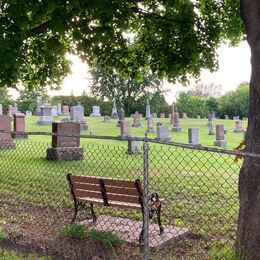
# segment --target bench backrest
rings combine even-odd
[[[89,200],[93,199],[94,202],[98,202],[102,201],[105,206],[116,206],[125,208],[130,207],[135,207],[134,203],[138,209],[142,203],[142,189],[140,180],[138,179],[134,181],[111,178],[106,178],[90,176],[79,176],[68,174],[67,177],[71,187],[73,193],[76,198],[89,198]]]

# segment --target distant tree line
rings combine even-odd
[[[234,116],[247,117],[248,115],[249,101],[249,83],[242,83],[233,91],[228,92],[222,96],[216,97],[210,96],[204,93],[204,94],[195,90],[190,91],[186,93],[184,92],[180,93],[176,103],[178,110],[180,114],[185,113],[190,117],[195,117],[198,115],[202,116],[206,116],[214,110],[218,117],[224,118],[227,114],[230,118]]]

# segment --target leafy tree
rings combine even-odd
[[[13,102],[10,95],[8,94],[8,90],[3,88],[0,88],[0,104],[2,104],[3,112],[6,113],[8,109],[8,105],[12,103]]]
[[[218,110],[218,101],[216,97],[209,96],[206,100],[205,102],[207,103],[205,104],[209,114],[211,112],[213,111],[217,112]]]
[[[208,113],[205,100],[201,97],[197,96],[195,96],[189,93],[181,92],[176,102],[177,107],[180,114],[184,113],[188,113],[186,114],[191,117],[196,117],[197,115],[206,116]]]
[[[65,55],[69,51],[88,61],[96,60],[100,63],[115,69],[122,75],[130,75],[138,79],[142,74],[141,68],[149,67],[153,73],[162,78],[166,77],[171,81],[180,80],[185,82],[190,75],[198,76],[202,68],[213,70],[217,68],[216,51],[222,41],[228,39],[234,44],[244,38],[244,31],[251,50],[252,56],[251,60],[252,70],[250,85],[249,120],[248,132],[246,136],[246,151],[260,153],[259,131],[260,127],[259,109],[260,105],[260,30],[260,0],[125,0],[94,0],[84,1],[72,0],[68,1],[46,0],[37,1],[33,0],[8,1],[2,0],[0,18],[0,85],[5,87],[14,85],[20,81],[27,86],[51,85],[55,87],[61,84],[63,78],[69,71],[69,65]],[[236,245],[248,259],[260,259],[260,250],[259,243],[260,231],[259,218],[260,204],[256,202],[260,195],[260,160],[246,158],[240,172],[239,187],[240,211]]]
[[[110,100],[116,99],[119,103],[120,98],[123,101],[127,115],[134,112],[136,109],[135,103],[140,97],[145,96],[147,100],[147,98],[151,97],[155,92],[162,93],[160,89],[160,82],[154,75],[149,73],[145,71],[142,72],[142,76],[138,79],[129,77],[123,77],[113,69],[109,69],[98,66],[94,66],[90,71],[92,77],[91,92],[93,95],[102,98],[102,99],[107,98]]]
[[[34,111],[36,107],[36,101],[37,99],[41,101],[42,102],[44,102],[48,97],[47,93],[46,88],[43,88],[40,90],[25,88],[26,89],[19,90],[19,98],[17,99],[18,107],[21,112],[26,112],[24,111],[29,110]]]
[[[236,116],[247,117],[248,113],[249,103],[249,84],[247,83],[241,83],[237,88],[236,90],[232,91],[231,91],[220,97],[218,101],[219,105],[219,112],[220,116],[222,116],[227,115],[231,117]]]

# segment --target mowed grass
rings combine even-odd
[[[218,239],[227,243],[232,243],[234,239],[238,209],[238,194],[237,190],[238,176],[242,161],[235,163],[234,156],[149,143],[149,185],[150,192],[157,192],[164,199],[162,214],[163,225],[169,224],[189,228],[193,232],[197,233],[213,241]],[[126,154],[127,142],[95,139],[81,139],[81,144],[84,148],[84,161],[60,162],[46,160],[46,149],[50,147],[51,137],[42,135],[30,135],[27,140],[17,141],[17,149],[0,151],[0,174],[1,178],[0,189],[3,198],[11,198],[54,209],[72,208],[72,200],[70,195],[66,178],[66,174],[70,172],[75,174],[130,179],[143,178],[143,153],[132,155]],[[180,119],[182,132],[177,133],[170,131],[171,140],[175,142],[188,143],[188,128],[195,127],[199,128],[200,142],[203,146],[213,147],[215,136],[208,136],[207,119]],[[110,123],[104,123],[102,118],[90,118],[86,118],[89,129],[81,132],[88,135],[91,130],[95,135],[116,136],[120,135],[120,128],[116,126],[117,121],[112,119]],[[223,123],[228,132],[225,137],[228,144],[227,149],[232,149],[238,145],[243,138],[243,133],[233,133],[234,125],[234,120],[220,120],[215,119],[214,124]],[[26,130],[34,132],[51,132],[51,126],[37,125],[38,117],[26,117]],[[141,128],[130,128],[133,136],[143,137],[146,129],[146,122],[143,118]],[[115,215],[129,217],[129,212],[107,209],[101,207],[98,212],[108,212]],[[162,124],[171,126],[169,118],[161,119],[154,119],[154,126],[159,120]],[[141,213],[131,213],[133,218],[141,220]],[[156,134],[149,134],[148,138],[154,138]],[[58,117],[55,121],[60,121],[62,117]],[[125,120],[132,122],[131,117]],[[242,125],[246,128],[246,122]]]

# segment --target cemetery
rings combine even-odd
[[[183,1],[137,0],[111,1],[2,1],[0,25],[1,40],[0,59],[0,254],[3,259],[73,259],[77,260],[136,259],[260,259],[260,228],[259,224],[260,170],[259,114],[260,100],[260,54],[259,50],[260,2],[256,0],[218,1],[189,0]]]
[[[95,136],[130,137],[144,137],[146,132],[149,139],[165,142],[169,141],[188,144],[195,146],[206,146],[219,148],[218,144],[226,142],[224,149],[234,149],[243,139],[243,133],[234,133],[235,120],[213,119],[217,134],[219,126],[225,125],[225,129],[229,130],[223,139],[223,126],[221,133],[216,135],[208,135],[207,119],[195,119],[187,118],[178,120],[182,130],[176,133],[172,129],[171,118],[141,118],[139,127],[132,126],[133,118],[122,117],[123,111],[121,110],[122,123],[117,127],[118,119],[110,119],[110,123],[104,123],[103,117],[86,116],[80,120],[88,123],[88,129],[80,130],[80,124],[73,121],[69,122],[62,122],[63,116],[54,116],[55,123],[50,124],[38,124],[39,116],[25,116],[25,130],[29,132],[51,132],[63,134],[74,134],[89,135],[91,130],[94,134],[93,138],[83,138],[42,135],[29,135],[27,139],[15,139],[12,143],[13,149],[0,149],[0,159],[5,161],[5,177],[23,178],[23,189],[19,183],[5,184],[7,194],[20,197],[21,201],[25,200],[32,205],[52,207],[55,205],[63,211],[64,203],[70,212],[72,208],[65,175],[69,172],[77,174],[87,171],[88,176],[110,177],[119,179],[134,180],[141,177],[139,172],[142,167],[142,142],[134,141],[123,141],[95,139]],[[219,228],[218,218],[225,213],[229,223],[225,228],[232,234],[235,224],[237,209],[235,186],[237,179],[237,170],[242,162],[234,163],[234,156],[219,157],[219,154],[210,154],[198,151],[193,151],[192,157],[188,150],[176,147],[164,147],[160,144],[150,144],[150,175],[154,177],[150,178],[150,188],[160,194],[167,203],[162,205],[162,225],[166,225],[168,231],[169,220],[173,218],[177,221],[175,225],[181,233],[188,228],[200,231],[201,227],[210,236],[218,236]],[[234,185],[227,190],[219,177],[224,174]],[[54,230],[62,224],[70,221],[73,215],[71,212],[61,216],[59,225]],[[125,214],[119,209],[110,209],[109,214],[111,218]],[[183,210],[183,199],[178,199],[178,189],[182,190],[182,196],[189,198],[185,210]],[[142,214],[129,211],[128,215],[129,219],[141,219]],[[59,195],[48,199],[49,190],[55,190],[59,186]],[[38,195],[27,193],[27,187],[36,185]],[[102,220],[104,212],[109,212],[103,207],[97,207],[96,211]],[[206,199],[214,189],[218,189],[219,194],[210,200]],[[207,218],[207,214],[213,214],[214,218],[215,231],[211,229],[212,221]],[[24,176],[34,176],[34,179],[41,178],[41,183],[37,184]],[[194,191],[202,185],[206,189],[201,195]],[[8,150],[12,153],[9,166],[7,157]],[[19,170],[19,176],[13,176],[13,168]],[[147,131],[152,120],[154,131]],[[10,118],[8,125],[13,130],[13,123]],[[219,200],[219,195],[227,198],[224,202]],[[15,163],[11,163],[12,157],[19,158]],[[202,212],[197,201],[204,204]],[[172,185],[178,186],[177,190],[171,190]],[[185,158],[182,163],[175,158]],[[192,214],[193,210],[200,213],[196,215]],[[21,213],[17,212],[17,219],[23,211],[21,208]],[[123,162],[117,166],[116,160]],[[35,218],[34,223],[42,220]],[[176,210],[179,216],[176,220]],[[231,209],[229,204],[234,203]],[[29,161],[32,166],[28,168]],[[246,126],[246,120],[242,126]],[[128,171],[131,164],[131,172]]]

